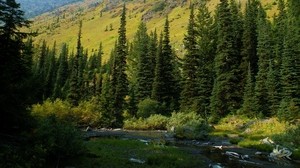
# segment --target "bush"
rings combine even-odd
[[[289,130],[282,134],[279,134],[274,136],[274,140],[278,143],[283,145],[284,146],[292,148],[299,148],[300,146],[300,125],[297,126],[293,128],[290,128]]]
[[[191,113],[172,113],[172,115],[167,126],[168,130],[173,132],[175,136],[176,137],[182,139],[206,139],[208,136],[208,134],[211,130],[210,126],[206,123],[204,119],[203,119],[198,115],[194,112],[189,112]]]
[[[138,118],[142,117],[143,118],[147,118],[151,116],[152,115],[160,113],[161,108],[159,102],[156,101],[149,98],[146,99],[138,103],[138,107],[137,116]]]
[[[84,151],[83,141],[81,135],[77,129],[70,123],[59,120],[55,115],[51,115],[40,120],[40,123],[38,127],[35,132],[33,142],[35,142],[35,146],[42,148],[42,151],[45,151],[47,160],[56,159],[58,160],[62,158],[69,158],[75,156],[79,154]]]
[[[145,119],[141,118],[137,119],[135,118],[129,119],[124,121],[124,126],[122,126],[126,129],[133,130],[164,130],[166,129],[167,121],[168,123],[168,118],[162,115],[156,114],[157,115],[152,115],[148,118]]]
[[[154,12],[158,12],[164,10],[165,6],[166,8],[166,3],[162,1],[162,2],[157,3],[153,6],[152,11]]]
[[[96,98],[92,98],[91,100],[85,101],[80,102],[78,106],[76,107],[72,107],[72,106],[69,102],[58,99],[54,101],[49,100],[49,99],[43,102],[43,104],[39,104],[33,105],[31,111],[32,111],[32,115],[38,118],[44,118],[49,116],[54,115],[60,120],[68,121],[81,126],[85,126],[89,125],[93,127],[105,126],[109,125],[110,121],[110,119],[106,116],[101,113],[99,104]]]

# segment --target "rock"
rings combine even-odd
[[[225,154],[226,155],[230,157],[239,158],[240,158],[240,154],[236,153],[237,152],[226,151]]]
[[[221,146],[214,146],[212,147],[218,149],[222,150],[223,148],[222,144]]]
[[[289,157],[292,155],[292,152],[286,148],[284,147],[280,149],[278,144],[277,146],[276,144],[276,148],[273,149],[272,153],[270,153],[270,158],[273,159],[278,159],[285,158],[291,160],[293,160]]]
[[[144,164],[146,162],[144,161],[139,159],[131,158],[128,160],[135,163]]]
[[[265,138],[259,141],[263,144],[272,145],[274,145],[275,144],[273,140],[272,140],[268,137]]]
[[[209,164],[209,168],[223,168],[220,163],[216,163],[218,164]]]
[[[89,127],[91,126],[88,126],[85,131],[88,132],[93,130]]]

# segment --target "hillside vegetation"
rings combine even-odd
[[[31,30],[40,32],[39,34],[35,39],[35,44],[41,44],[42,40],[46,40],[48,45],[52,45],[55,40],[58,46],[65,42],[68,44],[71,51],[75,49],[78,30],[79,21],[83,20],[82,35],[82,43],[85,48],[89,49],[89,52],[93,52],[99,47],[99,43],[102,42],[104,55],[104,60],[107,60],[111,50],[115,43],[117,37],[117,33],[119,25],[119,17],[123,1],[119,0],[85,0],[82,2],[75,3],[56,9],[55,11],[44,14],[35,18]],[[170,22],[170,35],[171,43],[178,55],[182,56],[184,51],[183,42],[184,35],[186,32],[190,8],[191,0],[178,0],[174,1],[154,0],[132,0],[125,3],[128,10],[127,27],[127,35],[129,42],[132,39],[141,21],[146,22],[149,33],[151,31],[157,30],[158,34],[162,31],[166,15],[168,15]],[[266,0],[262,2],[266,9],[268,7],[269,16],[273,16],[275,11],[275,0]],[[216,6],[219,2],[219,0],[210,0],[207,5],[210,11],[214,11]],[[244,7],[246,0],[242,0],[241,2]]]

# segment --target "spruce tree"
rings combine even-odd
[[[61,52],[59,57],[58,60],[58,68],[56,76],[54,89],[52,98],[53,96],[54,100],[55,98],[59,98],[63,99],[66,98],[66,93],[65,86],[64,88],[66,82],[68,78],[69,73],[68,72],[68,48],[67,44],[64,43],[62,46]]]
[[[299,55],[300,51],[300,46],[299,42],[300,38],[300,14],[299,9],[300,5],[299,1],[291,0],[287,4],[287,15],[286,26],[289,28],[288,31],[285,31],[285,37],[283,54],[281,70],[281,77],[282,95],[282,99],[280,109],[278,114],[280,118],[290,121],[299,118],[300,114],[300,84],[299,86],[300,80],[300,59]]]
[[[258,72],[256,76],[255,91],[255,109],[256,115],[270,116],[271,114],[269,108],[269,104],[267,96],[268,94],[268,87],[266,81],[266,80],[268,76],[268,68],[270,57],[271,59],[273,54],[272,51],[272,42],[270,38],[271,36],[271,26],[270,22],[266,19],[266,14],[262,6],[260,5],[258,16],[258,41],[257,54],[259,59],[258,62]]]
[[[114,127],[118,127],[122,126],[123,122],[123,118],[122,114],[125,106],[125,97],[128,93],[128,81],[127,76],[125,72],[126,68],[127,47],[126,32],[126,8],[124,3],[123,9],[120,20],[120,27],[118,31],[119,35],[118,38],[118,42],[116,48],[116,54],[114,60],[112,72],[111,87],[111,95],[113,95],[112,109],[111,109],[113,114],[116,119],[113,124]]]
[[[216,26],[206,5],[206,3],[201,3],[198,9],[198,13],[196,23],[197,23],[196,27],[197,35],[197,45],[199,49],[198,51],[199,55],[197,69],[197,77],[196,75],[198,86],[198,95],[197,102],[195,107],[197,113],[202,115],[203,117],[207,117],[207,112],[209,112],[210,97],[211,97],[213,85],[214,77],[214,60],[216,53],[215,47],[217,49],[216,40],[217,42],[216,30]]]
[[[257,22],[258,6],[259,4],[257,0],[248,0],[246,4],[245,10],[244,23],[243,29],[244,29],[242,37],[242,45],[243,43],[241,54],[242,58],[240,68],[239,66],[241,78],[240,85],[241,87],[245,87],[246,81],[247,72],[249,64],[250,64],[252,76],[256,76],[256,75],[258,71],[258,67],[257,62],[258,62],[257,49]]]
[[[73,59],[71,72],[70,85],[70,89],[68,97],[69,101],[75,106],[77,106],[79,103],[80,99],[81,87],[81,83],[80,83],[82,79],[80,79],[81,75],[79,74],[81,73],[80,66],[81,61],[82,57],[82,52],[81,39],[82,21],[80,21],[79,25],[79,29],[77,43],[77,48],[76,46],[77,51],[76,54]]]
[[[52,49],[49,53],[47,57],[46,63],[47,69],[45,82],[44,95],[45,98],[50,98],[52,96],[54,88],[56,75],[57,71],[56,62],[56,43],[55,41]]]
[[[24,12],[20,10],[20,4],[16,3],[15,0],[2,0],[0,3],[0,60],[0,126],[0,132],[6,134],[6,133],[11,134],[15,133],[17,131],[24,130],[27,123],[28,116],[26,112],[26,102],[23,101],[27,99],[28,94],[24,87],[25,80],[29,77],[26,70],[27,69],[25,60],[23,58],[24,44],[23,40],[25,40],[29,34],[18,30],[23,27],[29,27],[30,22],[24,18]]]
[[[198,98],[199,94],[199,87],[197,81],[197,73],[199,70],[199,63],[200,59],[198,46],[197,43],[197,35],[195,19],[194,11],[194,7],[192,6],[190,14],[188,27],[187,30],[187,35],[185,35],[184,41],[184,45],[186,50],[186,54],[184,55],[183,62],[183,66],[182,70],[183,76],[183,89],[181,93],[181,109],[182,111],[191,110],[196,110],[196,108],[192,108],[196,103],[196,99]]]
[[[150,59],[152,59],[148,53],[148,46],[150,41],[147,32],[146,24],[142,22],[139,27],[136,35],[137,37],[137,46],[136,48],[138,53],[139,63],[138,61],[137,78],[137,97],[140,102],[146,98],[149,98],[151,95],[153,79],[153,75],[152,67],[153,65],[151,64],[153,60]]]
[[[152,97],[155,100],[165,105],[166,109],[165,113],[167,114],[172,111],[176,109],[178,107],[174,107],[178,104],[178,84],[174,74],[175,70],[174,68],[175,62],[175,60],[170,43],[169,30],[169,25],[168,16],[165,23],[164,30],[164,31],[160,41],[156,63],[155,76],[153,84]]]
[[[244,90],[243,101],[242,106],[240,111],[240,115],[241,114],[245,115],[249,117],[254,117],[255,115],[255,109],[253,107],[253,103],[255,99],[254,98],[254,89],[255,83],[254,85],[254,80],[251,69],[250,64],[250,62],[248,66],[248,71],[246,79],[246,82]]]
[[[232,20],[232,15],[228,4],[228,0],[222,0],[217,9],[218,33],[218,42],[215,60],[215,67],[216,77],[212,93],[210,108],[212,115],[213,119],[218,119],[226,115],[230,112],[234,112],[238,107],[240,102],[239,90],[235,87],[239,80],[237,79],[238,74],[238,66],[239,60],[237,52],[235,45],[234,33],[232,32],[234,23]]]

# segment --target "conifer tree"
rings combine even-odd
[[[126,30],[126,8],[124,3],[123,9],[120,20],[120,27],[118,33],[119,33],[117,46],[116,47],[116,54],[114,60],[112,72],[111,83],[111,95],[113,95],[112,108],[112,112],[114,116],[116,119],[113,124],[114,127],[118,127],[122,126],[123,122],[123,118],[122,114],[125,106],[125,97],[128,93],[128,81],[127,76],[125,72],[126,68],[127,49]]]
[[[216,55],[215,60],[215,65],[216,77],[212,93],[210,108],[212,115],[213,119],[218,119],[223,116],[227,115],[229,112],[234,111],[239,107],[240,100],[239,90],[235,88],[238,81],[238,66],[239,60],[235,46],[234,32],[232,32],[234,23],[232,20],[232,15],[228,4],[228,0],[222,0],[217,9],[218,33],[218,43]]]
[[[139,59],[137,77],[137,97],[140,102],[146,98],[149,98],[151,95],[153,79],[153,61],[153,57],[149,55],[148,47],[150,40],[148,35],[147,32],[146,24],[142,22],[139,27],[137,34],[138,42],[138,48],[137,46],[138,51],[138,55]]]
[[[270,58],[269,62],[267,78],[266,83],[268,91],[268,93],[267,97],[269,105],[270,115],[273,116],[275,115],[278,109],[280,101],[279,94],[279,93],[277,89],[278,83],[281,81],[277,80],[276,79],[276,75],[273,64],[274,61],[271,59]]]
[[[81,36],[82,25],[82,21],[80,21],[79,28],[77,43],[77,47],[75,48],[77,49],[76,54],[73,59],[72,66],[71,76],[70,81],[70,89],[68,97],[69,101],[75,106],[76,106],[79,104],[80,98],[81,89],[80,80],[83,80],[79,78],[81,77],[80,73],[81,71],[79,68],[81,61],[80,62],[82,55]]]
[[[65,84],[68,78],[68,49],[67,44],[64,43],[62,46],[61,52],[59,57],[58,60],[58,68],[56,76],[54,89],[52,98],[53,96],[54,100],[55,98],[59,98],[63,99],[66,98],[66,92],[67,92],[65,88]]]
[[[25,109],[26,103],[23,102],[28,96],[27,92],[23,86],[25,81],[28,76],[26,69],[26,63],[23,57],[24,44],[23,40],[25,40],[29,34],[21,31],[18,29],[20,28],[29,26],[30,22],[24,18],[24,12],[20,10],[20,4],[16,3],[15,0],[2,0],[0,3],[0,60],[0,126],[0,131],[3,135],[3,133],[13,134],[19,129],[18,131],[23,130],[27,120],[28,116]]]
[[[279,112],[279,117],[286,120],[290,121],[300,117],[300,84],[299,86],[300,81],[300,59],[299,55],[300,51],[299,50],[300,46],[299,42],[300,38],[300,14],[299,9],[300,5],[299,1],[291,0],[287,4],[287,17],[286,26],[289,28],[288,31],[285,31],[285,37],[283,54],[281,70],[281,77],[282,95],[282,99]]]
[[[269,22],[266,18],[266,14],[262,6],[260,5],[258,16],[258,41],[257,54],[259,59],[258,62],[258,72],[256,76],[255,91],[255,101],[256,115],[270,116],[269,104],[267,96],[268,94],[268,87],[266,81],[268,74],[268,68],[270,57],[271,59],[273,54],[272,51],[272,43],[270,38],[271,36],[271,26]]]
[[[252,75],[251,67],[249,62],[247,77],[246,78],[246,82],[244,90],[243,101],[240,113],[245,115],[251,117],[255,116],[255,109],[253,107],[253,103],[255,99],[254,98],[254,87],[255,85],[253,81],[254,81]]]
[[[197,44],[199,49],[198,52],[200,57],[197,59],[198,63],[197,74],[197,81],[199,89],[198,90],[198,95],[196,107],[196,112],[204,117],[207,117],[207,112],[209,112],[210,97],[211,97],[214,78],[214,60],[216,53],[215,47],[217,49],[216,40],[217,42],[216,30],[216,26],[206,5],[206,3],[201,3],[198,9],[198,13],[196,23],[197,23],[196,27],[197,31]]]
[[[167,109],[165,113],[167,114],[171,111],[175,110],[178,107],[174,107],[178,104],[178,84],[176,80],[174,72],[175,72],[174,66],[175,64],[175,60],[170,43],[169,30],[169,23],[168,18],[167,16],[164,28],[163,36],[159,45],[158,54],[156,61],[155,78],[154,78],[152,95],[153,99],[165,105],[166,109]]]
[[[241,87],[245,87],[246,81],[247,72],[249,64],[250,64],[252,76],[256,76],[256,75],[258,71],[258,67],[257,62],[258,62],[257,49],[257,18],[258,8],[259,2],[256,0],[248,0],[246,4],[245,11],[244,24],[243,29],[244,29],[242,37],[242,42],[243,44],[241,53],[242,57],[241,64],[239,68],[240,70],[241,79],[240,83]]]
[[[199,88],[197,79],[197,73],[199,70],[199,63],[200,59],[198,47],[197,42],[197,35],[195,19],[194,11],[194,7],[192,5],[191,9],[187,31],[187,35],[185,35],[184,41],[186,52],[186,53],[183,59],[183,67],[182,71],[183,75],[183,89],[181,93],[181,109],[182,111],[191,110],[192,106],[196,104],[196,99],[198,98],[199,94]],[[196,110],[197,108],[193,109],[192,110]]]
[[[45,83],[44,93],[44,97],[47,98],[51,97],[53,93],[56,75],[57,70],[56,63],[56,43],[55,41],[52,49],[49,53],[47,57],[46,64],[47,69]]]

